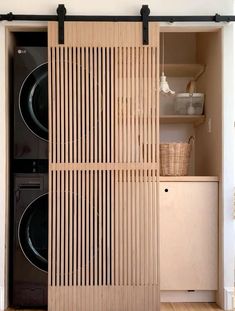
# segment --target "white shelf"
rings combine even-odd
[[[205,69],[205,65],[199,64],[165,64],[164,67],[164,72],[166,76],[171,77],[190,77],[195,78],[200,75],[202,74]],[[160,65],[160,74],[162,71],[162,65]]]

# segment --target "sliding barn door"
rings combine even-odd
[[[51,22],[48,29],[49,51],[49,129],[50,159],[49,172],[50,177],[49,200],[49,311],[108,310],[127,311],[159,310],[158,257],[158,202],[157,191],[159,176],[158,165],[158,27],[156,23],[149,24],[149,46],[142,46],[142,23],[69,22],[65,23],[65,45],[58,45],[58,23]]]

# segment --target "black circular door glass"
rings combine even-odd
[[[24,120],[26,124],[33,133],[43,139],[48,140],[48,67],[47,63],[38,67],[33,71],[29,75],[25,80],[22,86],[20,94],[19,104],[21,113]]]
[[[41,196],[34,201],[28,206],[23,215],[20,222],[19,227],[19,241],[22,249],[25,255],[30,262],[38,268],[44,271],[48,271],[48,194],[46,194]]]

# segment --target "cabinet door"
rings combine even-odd
[[[162,182],[160,185],[160,262],[161,290],[217,290],[218,247],[218,182]]]

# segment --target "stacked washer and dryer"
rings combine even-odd
[[[14,194],[12,231],[12,306],[25,307],[47,306],[47,285],[48,221],[48,110],[48,84],[47,51],[47,47],[17,47],[15,51],[14,60],[14,119],[13,142],[14,146],[12,171],[14,183]]]

